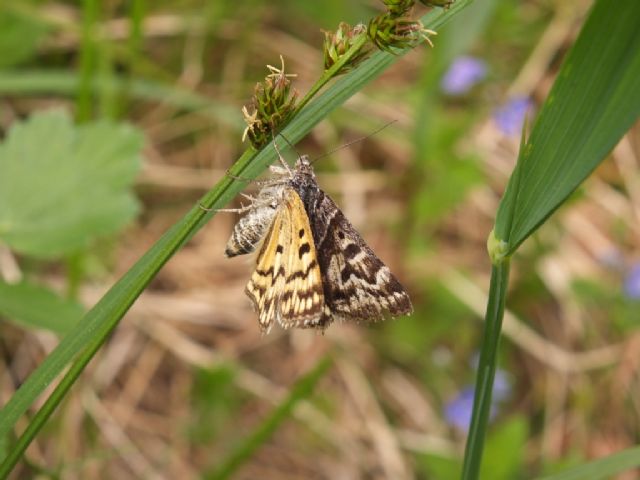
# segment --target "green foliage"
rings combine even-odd
[[[640,447],[633,447],[600,459],[583,464],[569,469],[563,472],[538,478],[538,480],[602,480],[614,478],[615,475],[640,466]]]
[[[622,136],[637,119],[640,111],[640,91],[637,87],[637,80],[640,76],[640,39],[636,20],[640,12],[640,4],[633,0],[626,0],[613,7],[607,2],[597,2],[577,41],[568,55],[519,158],[518,164],[510,180],[496,218],[496,231],[499,238],[508,241],[510,254],[548,217],[552,214],[608,154]]]
[[[211,480],[220,480],[230,478],[233,474],[275,431],[281,423],[290,418],[294,407],[302,400],[309,396],[318,382],[328,370],[332,363],[328,356],[319,361],[313,369],[298,380],[290,389],[289,393],[285,399],[275,407],[268,417],[249,435],[242,442],[231,454],[220,462],[212,471],[205,473],[204,478]]]
[[[284,0],[286,10],[289,11],[306,20],[316,20],[321,26],[321,28],[326,29],[330,28],[342,21],[349,23],[355,23],[371,15],[371,9],[367,8],[360,2],[345,2],[341,0],[327,0],[323,2],[301,2],[297,0]],[[295,19],[296,15],[290,16]]]
[[[515,416],[497,427],[488,435],[486,448],[480,478],[495,480],[515,480],[528,478],[523,473],[523,469],[525,457],[525,450],[528,434],[527,422],[523,417]],[[462,467],[462,463],[459,459],[434,455],[425,455],[420,457],[420,461],[430,478],[443,479],[452,479],[459,478]]]
[[[438,28],[434,50],[427,50],[425,65],[415,89],[397,89],[395,77],[388,76],[391,94],[384,87],[371,92],[382,104],[416,105],[416,122],[409,180],[395,176],[393,182],[410,186],[406,195],[412,207],[404,224],[409,229],[405,242],[420,261],[430,265],[424,272],[412,265],[415,314],[408,319],[373,326],[371,351],[382,372],[388,363],[409,373],[426,395],[436,399],[454,380],[467,376],[478,330],[473,322],[468,328],[469,309],[446,289],[428,284],[439,258],[424,258],[451,231],[447,223],[444,234],[438,228],[442,219],[467,198],[467,192],[484,178],[474,153],[460,152],[461,140],[483,119],[499,88],[495,83],[475,86],[473,93],[456,99],[439,94],[439,79],[451,61],[466,50],[480,54],[490,64],[490,76],[513,79],[536,39],[548,25],[550,12],[557,22],[564,13],[551,4],[500,3],[493,0],[456,1],[448,11],[436,11],[421,20],[430,28]],[[181,58],[182,45],[173,51],[164,47],[170,42],[169,36],[154,44],[152,53],[143,25],[157,11],[157,5],[135,0],[117,12],[130,22],[129,38],[101,34],[111,12],[95,0],[84,1],[85,14],[78,25],[66,25],[59,30],[79,39],[74,48],[75,72],[64,65],[56,45],[47,45],[46,61],[30,70],[4,70],[0,76],[0,95],[15,97],[18,113],[23,105],[23,98],[35,95],[77,97],[78,119],[125,114],[128,100],[136,101],[129,112],[134,118],[151,104],[160,105],[163,126],[186,112],[181,120],[206,128],[210,119],[223,130],[237,133],[236,142],[243,127],[239,108],[173,83],[173,60],[185,61],[185,71],[202,64],[205,82],[196,83],[198,90],[218,92],[214,79],[224,79],[232,71],[198,56],[238,34],[245,44],[233,47],[233,58],[242,68],[257,69],[255,59],[245,63],[242,49],[251,43],[265,12],[277,11],[267,1],[251,1],[246,6],[214,2],[196,14],[203,23],[177,40],[187,39],[189,58]],[[530,137],[531,150],[525,149],[499,213],[497,233],[505,225],[508,255],[565,200],[573,181],[577,186],[606,152],[603,146],[615,143],[613,131],[624,132],[625,114],[637,105],[637,95],[629,89],[630,70],[637,73],[637,56],[631,47],[626,55],[621,50],[621,35],[638,44],[627,22],[617,23],[618,12],[599,12],[600,31],[591,15],[589,35],[601,35],[580,42],[584,55],[597,58],[597,69],[588,69],[575,51],[557,83],[565,82],[564,90],[556,86]],[[169,230],[79,323],[80,307],[45,289],[26,283],[17,285],[0,284],[0,313],[39,328],[69,333],[59,346],[26,381],[0,413],[0,478],[12,467],[130,306],[168,259],[212,217],[197,205]],[[0,241],[25,254],[18,260],[27,271],[42,264],[27,257],[52,258],[65,255],[67,281],[82,276],[83,252],[76,253],[95,239],[123,228],[127,218],[93,212],[93,201],[73,193],[103,184],[94,160],[75,151],[88,131],[118,131],[122,127],[102,122],[74,128],[66,118],[62,123],[70,130],[68,154],[56,156],[64,164],[71,158],[82,166],[62,172],[43,164],[50,153],[49,143],[57,145],[49,127],[32,136],[27,149],[46,182],[33,175],[8,209],[0,188]],[[186,426],[187,439],[200,451],[228,442],[231,454],[220,465],[211,465],[222,478],[234,472],[291,416],[297,399],[285,398],[247,439],[241,430],[230,437],[221,433],[240,415],[243,398],[238,392],[231,367],[196,372]],[[536,435],[545,413],[538,411],[526,423],[521,416],[506,417],[490,428],[476,420],[467,451],[476,456],[466,478],[525,479],[525,453],[529,464],[543,465],[547,473],[566,466],[567,455],[556,464],[538,456],[535,440],[527,445],[528,423]],[[377,52],[347,75],[335,80],[335,71],[322,76],[295,112],[284,133],[294,143],[357,91],[363,88],[398,57]],[[637,329],[637,304],[624,300],[616,283],[578,283],[572,289],[581,305],[598,318],[586,326],[587,341],[592,333],[632,334]],[[485,414],[479,410],[489,403],[495,357],[513,350],[498,351],[499,330],[507,290],[508,262],[495,266],[485,345],[482,354],[476,419]],[[518,286],[509,286],[509,308],[526,319],[532,308],[551,309],[556,300],[535,272],[545,251],[528,248],[526,261],[518,257]],[[317,23],[322,28],[335,28],[339,21],[357,22],[367,18],[366,8],[357,3],[289,1],[286,14],[268,27],[276,24]],[[5,37],[20,29],[23,40],[0,61],[28,62],[46,31],[39,22],[51,21],[31,8],[29,16],[5,16],[0,6],[0,51]],[[634,450],[545,479],[606,478],[634,465]],[[458,478],[462,461],[438,456],[417,457],[419,472],[428,478]],[[274,157],[273,147],[246,151],[230,172],[248,178],[260,174]],[[7,434],[58,374],[71,365],[61,384],[27,423],[28,427],[17,440]],[[246,184],[225,178],[198,202],[209,208],[222,208]],[[566,401],[578,415],[598,409],[597,385],[582,387]],[[37,235],[28,235],[28,228],[14,238],[3,232],[14,206]],[[373,115],[364,121],[356,114],[337,121],[353,130],[373,131]],[[68,241],[67,214],[83,212],[76,230],[82,232]],[[176,19],[190,20],[194,4],[182,1]],[[128,186],[107,184],[115,199],[129,196]],[[10,185],[2,161],[8,157],[0,146],[0,186]],[[340,45],[330,63],[340,60],[358,39]],[[379,395],[386,414],[395,422],[395,406]],[[103,434],[92,422],[90,435],[97,446]],[[291,395],[310,396],[312,386],[294,388]],[[50,202],[51,194],[74,198],[76,202]],[[163,64],[145,56],[159,51],[162,42]],[[60,228],[49,226],[37,212],[45,212]],[[405,139],[382,143],[407,148]],[[434,362],[439,347],[447,366]],[[22,156],[13,156],[10,163],[23,167]],[[327,405],[333,406],[333,391],[326,389]],[[244,100],[251,92],[238,81]],[[44,434],[59,435],[60,424]],[[577,85],[582,97],[576,100],[572,86]],[[461,11],[447,29],[442,24]],[[468,255],[477,245],[461,245]],[[397,135],[397,129],[389,129],[380,136]],[[37,465],[30,467],[43,475],[49,474]],[[36,115],[20,127],[26,128],[38,118]],[[324,409],[333,420],[335,411],[330,407]],[[134,148],[126,155],[134,165]],[[482,439],[488,429],[487,442],[483,453]],[[201,138],[191,131],[188,142]],[[313,39],[303,33],[295,41]],[[554,250],[553,241],[543,247]]]
[[[75,301],[62,298],[52,291],[44,287],[25,282],[14,284],[8,284],[0,281],[0,315],[26,327],[46,329],[62,335],[67,333],[82,317],[85,309]]]
[[[527,478],[523,473],[523,468],[526,455],[526,444],[528,436],[528,428],[527,421],[524,417],[518,416],[513,416],[509,420],[494,431],[490,436],[485,453],[480,478],[512,480],[520,478]]]
[[[20,15],[9,10],[4,10],[0,5],[0,53],[0,69],[15,65],[28,60],[34,55],[38,46],[46,34],[48,29],[44,24],[27,16]]]
[[[224,427],[228,426],[238,409],[242,404],[234,384],[235,374],[232,368],[225,367],[208,370],[199,370],[196,376],[191,396],[192,404],[190,424],[188,428],[189,436],[196,444],[209,444],[217,438]]]
[[[169,85],[163,82],[139,78],[128,79],[117,75],[94,77],[88,87],[93,95],[111,96],[126,89],[129,95],[134,99],[163,104],[185,111],[194,112],[241,132],[244,127],[241,113],[229,105],[175,85]],[[42,95],[54,95],[69,96],[76,92],[81,82],[80,76],[76,72],[62,71],[53,69],[37,70],[4,71],[0,77],[0,94],[17,96]]]
[[[475,480],[479,476],[484,440],[491,403],[491,395],[509,274],[509,256],[565,200],[607,155],[640,114],[640,91],[637,87],[637,79],[640,75],[640,38],[636,20],[640,14],[640,4],[632,0],[619,1],[615,9],[605,0],[599,0],[594,6],[575,44],[569,53],[527,141],[523,137],[518,163],[511,177],[497,215],[495,231],[491,235],[489,244],[493,267],[486,317],[485,330],[478,371],[476,395],[470,431],[468,436],[462,479]],[[611,25],[617,26],[612,32]]]
[[[36,414],[0,466],[0,475],[8,473],[74,383],[82,371],[104,342],[133,303],[169,258],[197,232],[213,215],[211,211],[222,207],[244,187],[244,183],[226,176],[209,192],[177,223],[170,228],[102,298],[27,379],[4,407],[0,419],[0,438],[6,436],[19,418],[42,392],[45,387],[71,362],[71,366],[58,386]],[[400,57],[384,52],[376,52],[356,69],[338,79],[320,95],[314,96],[342,66],[340,61],[326,72],[301,101],[293,121],[281,132],[291,141],[296,142],[316,124]],[[260,151],[247,150],[236,162],[229,172],[235,177],[254,178],[264,170],[276,156],[272,145],[267,145]],[[460,0],[448,12],[432,11],[421,19],[427,28],[437,28],[448,21],[470,1]],[[348,54],[341,61],[348,61]]]
[[[585,280],[577,280],[572,285],[572,290],[580,303],[591,312],[594,317],[606,318],[610,319],[610,327],[618,331],[623,334],[632,334],[640,325],[640,317],[638,314],[639,303],[637,299],[631,299],[626,297],[621,291],[621,287],[619,282],[593,282]]]
[[[466,351],[473,346],[472,332],[461,328],[469,316],[468,309],[454,296],[446,289],[436,282],[426,284],[423,294],[426,299],[423,306],[415,311],[412,317],[416,320],[411,322],[399,321],[384,322],[380,329],[380,334],[374,338],[380,343],[380,351],[390,352],[395,361],[410,362],[418,360],[424,375],[438,374],[439,366],[433,366],[433,359],[423,352],[430,352],[439,345],[450,345],[452,349]]]
[[[138,209],[130,188],[140,165],[140,153],[143,137],[131,126],[99,122],[75,128],[69,117],[61,111],[51,111],[35,115],[26,121],[14,125],[0,148],[0,239],[16,252],[40,258],[56,258],[87,246],[96,237],[114,233],[120,229],[134,217]]]

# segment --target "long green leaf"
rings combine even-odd
[[[509,260],[507,259],[499,264],[492,267],[489,299],[485,316],[483,339],[476,379],[474,398],[474,405],[463,465],[462,479],[466,480],[477,479],[479,474],[484,446],[485,434],[490,416],[492,395],[504,309],[509,276]]]
[[[241,114],[238,109],[231,106],[196,93],[173,85],[168,85],[155,81],[144,79],[129,79],[125,77],[119,77],[115,76],[93,78],[86,88],[91,88],[91,94],[95,95],[102,91],[111,94],[116,94],[126,88],[131,96],[141,100],[163,103],[182,110],[193,111],[240,131],[244,128]],[[3,71],[0,77],[0,96],[62,95],[67,96],[73,95],[79,87],[81,80],[80,76],[75,72],[51,70],[42,70]]]
[[[640,77],[640,31],[637,27],[637,19],[640,15],[640,4],[634,0],[622,0],[614,6],[606,0],[597,0],[575,44],[571,49],[527,142],[521,146],[518,163],[512,175],[497,214],[495,232],[491,235],[489,244],[493,265],[485,329],[478,370],[472,420],[464,457],[463,480],[476,480],[479,474],[492,390],[503,310],[494,308],[505,303],[509,256],[579,185],[607,155],[640,114],[640,89],[637,82]]]
[[[514,180],[518,177],[513,174],[500,206],[496,221],[497,238],[508,242],[508,254],[512,253],[585,179],[607,155],[640,115],[640,29],[637,22],[640,17],[640,3],[636,0],[621,0],[613,4],[608,1],[600,0],[594,6],[575,44],[567,56],[556,81],[544,105],[517,166],[521,177],[517,189]],[[509,212],[512,208],[513,222],[509,228]]]
[[[634,447],[616,453],[606,457],[574,467],[562,472],[538,478],[538,480],[596,480],[611,479],[617,474],[640,466],[640,447]]]
[[[228,202],[244,187],[244,183],[225,177],[176,224],[167,231],[158,241],[105,295],[87,314],[77,327],[66,336],[58,346],[25,381],[0,413],[0,440],[7,435],[20,417],[43,391],[73,359],[78,358],[72,369],[45,405],[34,417],[28,429],[13,447],[0,467],[0,478],[8,474],[30,442],[49,416],[66,391],[144,289],[173,254],[192,237],[212,215],[201,208],[200,204],[208,209],[219,209]],[[286,137],[295,142],[300,139],[323,118],[400,57],[377,51],[352,72],[340,78],[313,101],[300,111],[283,132]],[[265,169],[276,156],[272,145],[267,145],[260,152],[246,151],[230,170],[236,176],[253,178]],[[448,21],[472,0],[460,0],[449,11],[434,10],[421,19],[427,28],[437,29]]]

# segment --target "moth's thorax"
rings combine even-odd
[[[298,159],[293,170],[293,175],[289,183],[293,187],[297,190],[314,190],[318,188],[316,177],[312,166],[308,156],[306,155],[302,155]]]

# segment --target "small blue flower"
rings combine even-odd
[[[640,299],[640,262],[632,266],[625,279],[624,284],[624,291],[625,295],[631,299],[637,300]]]
[[[509,136],[520,135],[527,111],[531,108],[532,104],[531,100],[526,97],[516,97],[509,101],[494,112],[493,118],[501,132]]]
[[[445,405],[444,412],[445,421],[450,425],[462,432],[467,432],[471,421],[474,397],[474,386],[468,385],[461,390],[452,400]],[[511,394],[512,388],[508,373],[498,369],[495,375],[490,413],[490,420],[494,419],[498,412],[498,405],[508,399]]]
[[[487,66],[485,62],[476,58],[468,56],[462,56],[455,59],[441,80],[441,90],[450,95],[461,95],[466,93],[476,84],[485,78],[487,73]]]
[[[459,392],[457,396],[446,405],[444,411],[444,417],[447,423],[459,430],[465,433],[468,429],[471,421],[474,396],[474,387],[468,386]]]

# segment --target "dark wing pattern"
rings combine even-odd
[[[321,322],[322,327],[328,326],[332,319],[351,321],[366,321],[370,322],[382,320],[387,312],[391,317],[412,313],[412,307],[408,294],[386,265],[377,257],[331,199],[318,188],[312,195],[308,195],[306,206],[314,237],[323,282],[326,311]],[[329,311],[333,318],[326,318]]]

